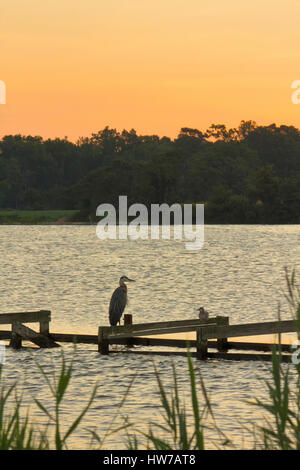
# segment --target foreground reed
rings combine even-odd
[[[158,371],[154,363],[154,368],[161,404],[162,416],[164,424],[150,422],[148,432],[136,431],[127,432],[127,449],[132,450],[138,450],[142,447],[151,450],[205,450],[204,430],[208,427],[207,420],[211,421],[209,427],[213,427],[219,437],[220,447],[226,447],[230,442],[219,428],[216,423],[212,407],[199,369],[194,367],[189,350],[187,356],[190,387],[190,395],[192,414],[191,420],[187,412],[186,404],[180,397],[178,386],[178,380],[176,370],[174,364],[172,364],[173,376],[173,385],[171,393],[168,395],[165,389]],[[203,401],[201,402],[198,397],[196,376],[197,374],[200,383]],[[138,440],[140,435],[146,443],[142,445]]]
[[[281,361],[281,348],[273,349],[272,360],[271,380],[267,381],[266,385],[268,392],[268,399],[264,401],[256,399],[252,403],[256,406],[262,409],[265,413],[265,425],[259,427],[261,439],[257,446],[264,449],[279,450],[300,450],[300,346],[300,288],[296,283],[295,269],[290,275],[285,267],[285,271],[287,290],[285,296],[293,316],[297,325],[298,339],[292,358],[292,364],[283,368]]]
[[[97,389],[97,384],[93,389],[89,400],[86,405],[66,431],[62,432],[61,421],[61,405],[70,382],[73,368],[73,359],[69,365],[66,362],[62,351],[61,361],[61,365],[58,377],[54,374],[49,377],[42,367],[38,364],[41,375],[45,380],[51,393],[54,404],[54,413],[50,411],[35,397],[36,404],[49,420],[49,424],[51,423],[55,428],[53,445],[51,441],[49,428],[47,424],[43,430],[36,430],[36,425],[30,419],[28,409],[25,416],[21,413],[22,403],[22,396],[18,397],[17,383],[14,383],[6,392],[2,383],[2,368],[0,365],[0,449],[27,449],[29,450],[36,449],[40,450],[54,448],[58,450],[68,449],[68,439],[78,427],[89,409],[94,400]],[[14,408],[12,412],[7,411],[10,397],[14,397]]]

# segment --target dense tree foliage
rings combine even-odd
[[[66,139],[52,139],[44,140],[40,137],[15,135],[5,136],[0,142],[0,207],[15,209],[80,209],[83,217],[93,216],[98,205],[104,202],[118,204],[118,195],[128,195],[128,203],[140,202],[148,205],[152,203],[205,202],[206,223],[300,223],[300,131],[292,126],[258,126],[254,121],[242,121],[238,129],[227,129],[224,124],[213,125],[203,133],[197,129],[183,128],[175,139],[153,135],[138,135],[134,129],[119,131],[107,127],[88,138],[81,138],[75,144]]]

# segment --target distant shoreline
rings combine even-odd
[[[64,226],[83,225],[97,225],[97,223],[89,224],[91,223],[83,222],[71,222],[65,223],[47,222],[29,223],[23,222],[5,223],[1,223],[0,221],[0,227],[3,226],[34,226],[32,225],[41,226],[49,226],[47,225],[56,226]]]
[[[87,222],[66,222],[62,223],[50,222],[28,223],[22,222],[24,223],[0,223],[0,227],[17,226],[57,226],[55,227],[62,226],[92,226],[97,227],[98,222],[91,223]],[[283,224],[275,223],[225,223],[208,222],[203,225],[206,226],[300,226],[300,223],[281,223]],[[173,224],[170,225],[173,226]]]
[[[80,211],[78,210],[7,210],[2,209],[0,212],[0,225],[47,225],[51,224],[55,225],[76,224],[88,224],[91,222],[88,220],[80,220],[79,217]],[[78,220],[75,220],[77,216]]]
[[[0,209],[0,226],[62,226],[96,226],[100,220],[94,220],[90,215],[90,218],[84,214],[79,210],[8,210]],[[209,220],[204,216],[205,226],[209,225],[224,226],[229,225],[262,226],[275,226],[286,225],[293,226],[300,225],[299,223],[287,222],[281,223],[275,222],[271,223],[259,222],[220,222]],[[171,226],[173,224],[171,219]]]

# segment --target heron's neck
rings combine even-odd
[[[119,283],[120,287],[121,287],[126,290],[127,290],[127,286],[126,286],[125,282],[120,280]]]

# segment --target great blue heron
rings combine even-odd
[[[135,282],[134,280],[129,278],[126,276],[122,276],[119,281],[119,287],[115,289],[112,295],[109,307],[109,316],[110,326],[115,326],[118,322],[120,325],[120,320],[127,303],[127,287],[125,282]]]
[[[196,310],[199,311],[199,319],[203,321],[204,321],[208,320],[209,314],[203,307],[200,307],[200,308]]]

